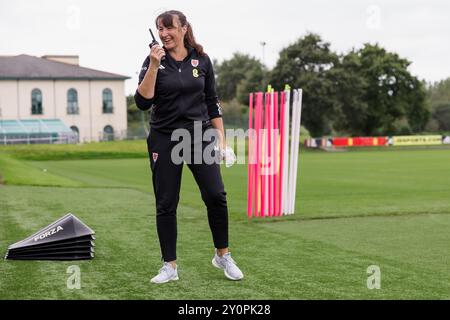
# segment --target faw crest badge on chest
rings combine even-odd
[[[156,162],[158,157],[158,153],[154,152],[152,153],[153,161]]]
[[[191,64],[193,67],[197,67],[199,64],[199,60],[195,59],[191,59]]]

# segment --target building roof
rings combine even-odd
[[[125,80],[131,78],[126,76],[87,68],[76,65],[51,60],[23,54],[16,56],[0,56],[0,80],[15,80],[19,79],[44,80],[51,80],[55,79],[68,80]]]

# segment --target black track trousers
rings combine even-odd
[[[175,164],[171,159],[171,150],[179,141],[171,141],[171,134],[161,132],[156,129],[151,129],[147,141],[150,163],[152,174],[152,180],[156,203],[156,217],[157,231],[160,243],[162,258],[165,262],[176,260],[177,225],[176,214],[179,197],[183,164]],[[193,160],[191,164],[187,164],[193,175],[199,187],[203,201],[206,205],[209,224],[215,248],[221,249],[228,247],[228,213],[226,195],[220,171],[220,165],[216,163],[207,164],[202,160],[202,164],[193,164]],[[210,142],[205,141],[201,142],[191,142],[191,155],[194,160],[194,143],[202,143],[202,151]],[[203,133],[206,128],[203,128]]]

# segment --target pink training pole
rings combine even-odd
[[[275,216],[275,192],[274,177],[276,173],[276,158],[275,137],[276,139],[275,132],[275,113],[276,93],[272,91],[271,98],[270,124],[270,157],[271,161],[270,168],[270,177],[269,175],[271,193],[270,196],[270,216]]]
[[[280,160],[278,181],[279,191],[278,196],[279,194],[278,202],[277,200],[278,206],[278,215],[281,216],[282,214],[282,205],[283,185],[282,180],[283,182],[283,168],[284,154],[283,150],[285,141],[284,131],[285,125],[284,115],[286,111],[285,102],[285,94],[284,90],[281,94],[280,117]]]
[[[252,136],[251,132],[253,127],[253,93],[250,93],[249,98],[249,116],[248,127],[249,131],[248,146],[248,179],[247,183],[248,183],[247,193],[248,197],[247,206],[247,212],[248,218],[251,218],[253,214],[253,193],[254,189],[253,168],[253,163],[252,159],[254,155],[253,152],[253,145]]]
[[[264,147],[262,161],[263,159],[262,186],[261,198],[262,206],[262,216],[267,216],[269,208],[268,207],[268,201],[269,189],[268,191],[269,184],[267,164],[268,160],[268,145],[269,147],[268,138],[269,115],[270,107],[270,93],[265,93],[265,98],[264,121],[263,128],[265,129],[263,132],[264,136],[263,147]]]
[[[264,197],[265,191],[265,178],[264,173],[265,167],[264,169],[266,147],[265,144],[265,130],[264,132],[265,126],[265,106],[267,95],[268,94],[263,94],[264,98],[262,102],[261,109],[262,112],[261,117],[261,156],[260,161],[261,159],[260,172],[260,177],[261,181],[260,186],[260,190],[261,212],[261,217],[265,217],[265,201]]]
[[[274,94],[272,91],[270,94],[270,99],[268,115],[268,123],[267,127],[268,131],[268,158],[270,162],[267,164],[269,165],[268,169],[268,188],[269,192],[268,197],[268,216],[273,216],[274,209],[273,205],[274,191],[273,181],[274,165],[273,132],[273,128]]]
[[[279,140],[278,131],[278,96],[279,96],[278,92],[274,92],[274,98],[273,129],[274,127],[273,134],[273,155],[274,164],[273,187],[274,191],[273,194],[274,212],[274,216],[278,216],[279,207],[278,203],[278,199],[279,195],[278,193],[279,187],[278,189],[279,166],[278,161],[279,157],[278,146],[278,138]]]
[[[265,216],[270,216],[270,178],[269,180],[270,173],[270,161],[269,163],[270,157],[270,109],[271,111],[270,104],[271,95],[270,92],[267,96],[265,115],[265,122],[264,126],[265,130],[265,152],[264,165],[265,169],[264,173],[265,173],[264,177],[265,183],[265,193],[264,197],[265,207]]]
[[[255,180],[254,184],[255,188],[255,202],[256,200],[255,209],[255,215],[260,216],[262,215],[261,206],[262,206],[261,199],[261,192],[260,188],[261,184],[261,169],[262,147],[262,135],[261,131],[262,125],[262,119],[263,113],[262,115],[263,103],[263,93],[258,91],[256,98],[255,121],[256,143],[256,153],[255,174],[254,178]]]
[[[254,93],[253,104],[253,132],[251,133],[252,137],[252,150],[251,148],[252,156],[251,161],[252,183],[253,189],[252,193],[253,197],[252,196],[253,215],[257,217],[258,211],[258,179],[257,175],[258,157],[258,140],[256,128],[257,128],[258,116],[258,93]]]

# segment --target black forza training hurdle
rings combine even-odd
[[[68,214],[32,235],[27,238],[9,246],[4,259],[25,260],[73,260],[90,259],[94,258],[94,248],[95,232],[70,212]]]

